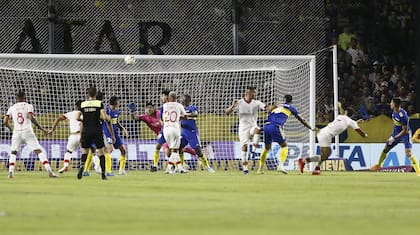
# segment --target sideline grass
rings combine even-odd
[[[263,176],[252,174],[245,176],[238,172],[221,172],[211,175],[206,172],[191,172],[185,175],[164,175],[162,171],[155,174],[147,172],[129,172],[129,176],[115,176],[106,181],[101,181],[99,175],[86,176],[80,181],[76,180],[76,172],[72,171],[57,179],[49,179],[45,173],[17,172],[13,180],[6,179],[6,172],[2,172],[0,179],[0,234],[97,234],[210,234],[214,235],[227,234],[402,234],[418,234],[420,230],[419,224],[420,212],[420,177],[407,173],[324,172],[322,176],[298,175],[295,171],[288,175],[280,175],[276,172],[268,172]]]

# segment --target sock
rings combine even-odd
[[[240,152],[242,153],[242,157],[241,159],[244,172],[246,170],[248,170],[248,166],[246,165],[248,165],[247,158],[247,152],[245,151]]]
[[[67,151],[64,156],[64,167],[68,167],[69,165],[69,164],[71,157],[71,153]]]
[[[84,168],[86,171],[86,163],[85,165],[88,155],[89,154],[82,154],[81,156],[80,169]]]
[[[167,170],[170,170],[168,169],[173,170],[174,168],[172,167],[176,167],[176,163],[177,159],[176,158],[175,153],[172,152],[169,157],[168,160]]]
[[[182,153],[180,154],[179,155],[180,161],[183,166],[185,162],[184,159],[184,154]]]
[[[282,147],[280,151],[280,155],[279,158],[281,163],[284,163],[286,160],[288,156],[288,147],[286,146],[287,147]]]
[[[259,168],[261,168],[261,170],[264,165],[266,161],[267,156],[269,151],[268,150],[264,148],[261,154],[259,164]]]
[[[38,157],[40,161],[41,161],[45,168],[48,172],[51,172],[52,170],[47,158],[46,154],[43,152],[42,152],[38,154]]]
[[[179,153],[175,152],[174,151],[171,155],[172,159],[173,157],[172,161],[174,164],[175,162],[175,164],[178,169],[182,169],[183,167]]]
[[[171,153],[168,159],[168,164],[173,165],[175,164],[175,161],[173,153]]]
[[[253,137],[253,150],[255,153],[256,147],[258,145],[260,138],[260,134],[254,134]]]
[[[420,174],[420,171],[419,164],[416,158],[412,153],[411,156],[408,157],[416,173],[416,174]]]
[[[119,170],[122,171],[125,169],[126,161],[126,156],[122,155],[120,157],[120,163]]]
[[[14,172],[15,165],[16,161],[16,156],[15,154],[11,154],[9,158],[9,172]]]
[[[386,157],[387,153],[383,152],[382,152],[379,159],[378,164],[380,166],[382,166],[382,164]]]
[[[88,172],[91,167],[93,156],[93,155],[90,151],[87,155],[86,162],[85,161],[84,171],[87,172]]]
[[[160,152],[159,150],[155,150],[153,157],[154,157],[153,162],[153,166],[157,167],[158,165],[159,160],[160,156]]]
[[[169,171],[167,170],[171,171],[175,168],[173,168],[175,165],[174,160],[174,156],[171,154],[173,153],[171,153],[168,159],[167,169],[165,170]]]
[[[109,153],[105,153],[105,172],[107,173],[112,172],[112,162],[111,155]]]
[[[92,158],[92,160],[94,167],[95,170],[98,171],[97,169],[101,169],[100,162],[100,160],[98,156],[97,155],[93,155]]]
[[[105,157],[106,156],[103,155],[99,156],[100,168],[101,166],[102,173],[104,176],[105,172],[106,162]]]
[[[208,159],[206,158],[207,157],[203,155],[200,157],[199,158],[201,162],[204,167],[209,168],[210,167]]]

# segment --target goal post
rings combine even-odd
[[[145,124],[131,120],[127,105],[132,102],[137,103],[138,111],[143,112],[146,103],[151,102],[158,109],[161,105],[159,100],[162,90],[167,89],[175,91],[180,95],[185,94],[191,95],[193,105],[197,106],[200,115],[197,119],[203,149],[216,169],[234,169],[239,167],[240,147],[237,132],[238,117],[236,113],[225,117],[224,110],[231,105],[232,101],[243,97],[247,86],[257,86],[257,99],[266,104],[279,103],[287,93],[293,96],[292,104],[297,108],[301,116],[314,128],[316,112],[316,88],[315,55],[263,56],[203,56],[187,55],[183,56],[171,55],[134,55],[136,63],[127,65],[124,61],[125,55],[21,54],[0,54],[1,108],[2,117],[14,100],[14,94],[19,90],[24,90],[30,103],[34,105],[35,112],[42,125],[48,128],[52,126],[54,120],[58,115],[72,110],[76,100],[85,99],[86,89],[90,86],[95,86],[105,94],[105,103],[112,95],[120,98],[121,122],[130,131],[130,137],[124,138],[128,151],[128,170],[147,169],[153,157],[155,135]],[[294,169],[294,158],[315,153],[315,134],[298,122],[294,117],[290,117],[285,126],[285,131],[288,142],[298,147],[289,149],[289,156],[288,169]],[[57,162],[53,167],[58,168],[65,152],[66,140],[69,133],[67,123],[61,122],[54,136],[44,137],[36,129],[36,134],[50,159]],[[3,127],[0,134],[0,167],[6,168],[10,146],[10,133]],[[36,159],[25,146],[18,158],[22,163],[22,169],[36,169]],[[196,159],[186,153],[186,158],[193,167],[198,167]],[[255,164],[263,147],[262,138],[256,155],[251,157]],[[267,117],[267,113],[261,112],[259,116],[259,125]],[[114,165],[117,164],[119,151],[113,151]],[[73,162],[77,163],[80,153],[73,155]],[[161,152],[162,163],[165,158]],[[276,159],[271,158],[274,165]]]

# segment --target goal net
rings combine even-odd
[[[123,55],[44,55],[22,54],[0,54],[1,109],[2,117],[15,101],[15,94],[20,90],[24,90],[28,101],[33,104],[36,116],[42,126],[49,128],[60,114],[72,111],[75,101],[86,99],[86,89],[93,85],[105,94],[105,104],[112,95],[120,98],[120,122],[129,131],[129,137],[123,137],[127,150],[127,170],[148,170],[152,163],[156,136],[144,123],[132,120],[127,105],[132,102],[136,103],[139,111],[144,112],[146,103],[151,102],[157,109],[161,106],[160,97],[162,91],[168,89],[178,93],[191,95],[193,104],[198,108],[199,114],[197,121],[203,150],[215,170],[224,170],[239,169],[240,147],[237,131],[238,117],[236,113],[225,117],[224,110],[231,105],[233,100],[242,98],[248,86],[257,86],[257,99],[266,104],[270,104],[282,102],[283,96],[289,94],[293,96],[293,104],[298,110],[301,116],[313,126],[315,125],[315,56],[135,56],[136,60],[135,64],[125,64]],[[285,165],[288,170],[295,168],[294,161],[299,157],[305,156],[314,151],[314,135],[291,115],[284,128],[289,145],[289,157]],[[44,136],[35,127],[35,132],[54,169],[61,167],[69,130],[67,122],[61,122],[53,136]],[[18,155],[16,170],[38,170],[42,168],[36,157],[27,146],[23,146]],[[11,133],[3,125],[0,135],[0,170],[6,170],[9,156]],[[278,163],[279,146],[274,145],[266,163],[269,169],[275,169]],[[184,158],[191,169],[202,169],[197,158],[186,153]],[[251,169],[258,165],[257,161],[264,145],[262,139],[255,153],[249,155],[251,162]],[[80,151],[73,154],[71,164],[73,168],[77,167],[80,156]],[[112,152],[113,169],[117,169],[119,150]],[[261,112],[259,116],[259,125],[267,117],[267,113]],[[165,164],[165,155],[161,152],[160,165]]]

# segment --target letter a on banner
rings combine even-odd
[[[31,20],[27,19],[24,24],[22,31],[19,35],[18,41],[15,47],[14,52],[15,53],[42,53],[42,48],[40,44],[40,42],[36,37],[36,32],[33,24]],[[24,42],[27,38],[29,38],[32,49],[28,51],[22,49],[22,46]]]
[[[106,54],[122,54],[122,51],[120,46],[116,38],[116,35],[110,21],[106,19],[99,34],[97,40],[95,44],[94,51],[95,53]],[[100,51],[100,49],[102,45],[104,37],[108,40],[111,51]]]

